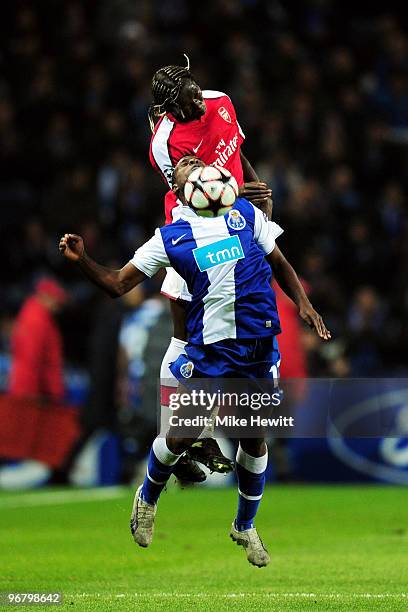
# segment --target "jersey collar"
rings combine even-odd
[[[188,122],[181,122],[178,120],[169,112],[166,113],[166,117],[171,121],[179,125],[185,125],[187,126],[192,124],[203,123],[205,122],[208,110],[208,107],[207,109],[203,116],[198,119],[193,120]]]
[[[196,218],[198,216],[189,206],[181,204],[180,204],[172,210],[173,222],[174,222],[180,219]]]

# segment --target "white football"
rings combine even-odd
[[[210,166],[205,166],[192,171],[185,184],[184,191],[184,196],[188,204],[196,210],[197,214],[207,217],[214,217],[226,214],[234,203],[238,195],[239,191],[238,185],[236,180],[227,169]]]

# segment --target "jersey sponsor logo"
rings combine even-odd
[[[232,210],[228,213],[227,224],[231,229],[236,230],[240,230],[244,229],[246,225],[246,221],[245,219],[238,210],[234,209],[235,210]]]
[[[233,138],[227,143],[225,143],[224,139],[220,140],[220,141],[216,148],[216,153],[217,157],[213,164],[217,167],[223,167],[234,154],[238,148],[238,132],[236,132]]]
[[[203,140],[203,138],[198,145],[196,145],[198,146],[192,149],[194,153],[197,153],[202,144]]]
[[[230,115],[226,108],[222,106],[218,110],[219,115],[227,122],[231,124],[232,122],[231,116]]]
[[[188,361],[180,366],[180,374],[185,378],[191,378],[194,368],[194,364],[190,361]]]
[[[185,235],[186,237],[186,233],[184,233],[184,234],[176,238],[172,238],[172,245],[175,246]]]
[[[238,236],[234,235],[222,240],[197,248],[192,251],[197,264],[200,271],[203,272],[210,269],[224,264],[233,262],[245,258],[242,246]]]

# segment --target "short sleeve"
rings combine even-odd
[[[135,253],[133,257],[130,261],[135,267],[149,277],[152,277],[161,267],[169,267],[170,263],[166,252],[161,234],[160,229],[156,229],[154,236],[140,247]]]
[[[242,129],[240,124],[239,123],[237,119],[237,124],[239,132],[242,138],[245,139],[245,135]]]
[[[238,128],[239,133],[243,141],[244,139],[245,141],[245,135],[239,122],[237,118],[236,110],[232,101],[230,97],[226,95],[226,99],[227,98],[230,105],[231,112],[234,119]]]
[[[254,240],[263,251],[267,255],[271,253],[275,246],[275,241],[284,231],[279,225],[274,222],[269,221],[264,213],[254,206],[255,215],[254,228]]]

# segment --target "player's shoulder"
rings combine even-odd
[[[233,104],[229,95],[223,92],[214,90],[203,90],[202,93],[203,97],[207,104],[213,104],[218,106],[221,104],[233,110]]]
[[[185,229],[186,231],[190,229],[190,225],[187,220],[180,218],[177,219],[172,221],[172,222],[160,227],[156,231],[160,232],[163,239],[167,238],[171,238],[179,233],[181,229]]]
[[[231,210],[226,214],[227,220],[227,225],[233,229],[243,229],[247,224],[249,227],[253,227],[255,220],[255,208],[251,202],[244,198],[236,198],[236,200]]]
[[[220,91],[210,90],[204,90],[202,93],[208,109],[211,111],[217,111],[221,117],[230,122],[231,118],[236,120],[236,113],[235,108],[229,96],[225,93]]]
[[[226,98],[230,99],[228,95],[225,93],[220,91],[214,90],[203,90],[202,93],[204,99],[213,99]]]
[[[238,197],[235,202],[233,208],[245,213],[254,215],[255,211],[255,207],[254,206],[250,201],[243,197]]]
[[[163,115],[158,122],[155,127],[151,138],[152,144],[158,144],[156,143],[167,141],[172,130],[174,126],[174,122],[167,115]]]
[[[257,217],[262,218],[267,222],[268,218],[265,212],[264,212],[258,207],[253,204],[245,198],[239,197],[234,204],[234,208],[238,206],[239,210],[241,210],[247,214],[250,214],[253,218]]]

